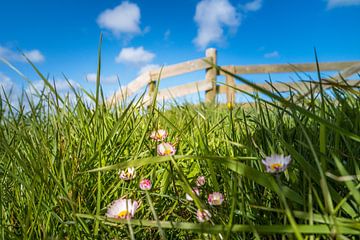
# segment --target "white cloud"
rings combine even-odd
[[[254,0],[250,2],[249,2],[245,4],[244,3],[243,9],[246,11],[257,11],[261,9],[262,5],[262,0]]]
[[[50,80],[49,81],[51,85],[56,86],[56,90],[58,95],[65,100],[65,99],[69,99],[70,103],[74,103],[74,104],[78,102],[77,95],[74,93],[69,84],[66,80],[58,79],[56,79],[54,85],[54,81]],[[36,101],[40,100],[38,95],[36,93],[40,93],[44,90],[44,94],[50,94],[50,90],[46,85],[45,90],[44,87],[44,82],[43,80],[39,80],[37,81],[32,82],[32,85],[29,84],[25,90],[25,93],[30,97],[36,102]],[[84,93],[80,88],[80,84],[77,82],[73,80],[70,79],[68,80],[77,93],[84,103],[90,105],[88,106],[92,106],[93,101],[86,95]],[[45,104],[47,104],[46,101]]]
[[[338,7],[353,6],[360,5],[360,0],[327,0],[328,4],[327,2],[327,8],[330,9]]]
[[[97,78],[97,74],[95,73],[90,73],[86,75],[86,79],[91,82],[96,82]]]
[[[8,59],[14,55],[12,54],[16,54],[13,51],[8,48],[0,46],[0,57],[2,57]]]
[[[4,89],[5,92],[9,92],[14,86],[14,84],[9,77],[4,74],[0,72],[0,96],[3,92]]]
[[[98,25],[102,28],[110,30],[113,34],[118,36],[122,33],[129,34],[138,34],[142,32],[139,26],[140,22],[140,18],[141,16],[139,7],[136,4],[125,1],[113,9],[108,9],[104,11],[98,16],[97,21]]]
[[[280,57],[280,55],[278,51],[272,51],[274,52],[265,53],[264,56],[266,58],[275,58]]]
[[[108,76],[105,76],[107,77],[101,76],[100,81],[102,83],[110,83],[108,84],[116,83],[118,80],[118,76],[116,75],[112,75]],[[91,82],[96,82],[96,80],[97,74],[95,73],[90,73],[86,75],[86,79]]]
[[[155,55],[154,53],[144,50],[143,46],[136,48],[131,47],[127,48],[123,48],[115,59],[116,63],[123,63],[136,64],[134,65],[141,64],[145,64],[150,62],[154,59]]]
[[[0,96],[2,97],[2,101],[5,97],[3,94],[7,95],[6,96],[12,106],[18,106],[19,102],[19,98],[21,95],[21,90],[17,84],[11,80],[11,78],[0,72]],[[3,106],[6,108],[9,106]]]
[[[0,46],[0,57],[2,57],[10,61],[26,62],[26,60],[24,56],[20,53],[16,52],[9,48]],[[32,49],[34,50],[23,51],[23,55],[24,53],[28,59],[34,63],[36,63],[43,62],[45,59],[44,55],[38,50],[36,49]]]
[[[211,43],[220,43],[225,40],[223,34],[224,32],[224,28],[227,27],[234,33],[240,24],[241,16],[231,4],[228,0],[203,0],[196,5],[196,11],[194,19],[198,26],[198,30],[196,38],[193,41],[196,46],[203,49]]]
[[[42,62],[46,59],[45,58],[41,52],[39,50],[35,49],[36,50],[26,51],[24,52],[25,56],[32,62]]]
[[[148,64],[144,66],[140,69],[138,75],[139,73],[139,75],[151,70],[157,69],[161,68],[161,66],[157,64]]]
[[[58,94],[60,94],[61,96],[65,96],[66,94],[69,94],[72,93],[72,91],[70,85],[69,84],[70,83],[76,89],[80,87],[79,83],[76,82],[76,81],[69,79],[69,83],[66,80],[55,80],[55,82],[51,80],[49,80],[49,81],[52,86],[56,87],[56,90]],[[42,90],[44,90],[44,81],[43,80],[39,80],[32,83],[32,85],[28,85],[28,86],[25,91],[29,94],[35,94],[38,91],[38,92],[41,92]],[[47,89],[47,87],[45,89],[47,89],[46,91],[49,91],[49,89]]]

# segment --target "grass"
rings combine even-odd
[[[17,107],[13,106],[7,94],[1,93],[0,118],[0,206],[0,235],[2,239],[239,239],[358,239],[360,232],[360,164],[360,101],[359,88],[347,86],[346,82],[334,83],[331,92],[309,89],[309,93],[301,98],[295,90],[286,98],[276,91],[265,90],[238,76],[233,77],[256,88],[257,92],[249,95],[255,100],[252,108],[245,108],[239,104],[230,109],[220,105],[205,104],[193,105],[189,104],[160,106],[154,103],[147,109],[136,98],[126,106],[109,107],[105,103],[100,84],[101,53],[99,49],[98,79],[95,97],[85,91],[72,90],[77,101],[71,101],[69,97],[61,97],[54,86],[33,66],[45,83],[45,89],[37,93],[36,100],[25,94]],[[132,220],[111,219],[105,216],[109,204],[120,197],[130,198],[141,203]],[[158,128],[166,129],[169,134],[167,141],[176,143],[177,153],[173,156],[158,156],[156,149],[157,143],[149,138],[150,132]],[[291,155],[292,161],[287,171],[278,175],[267,173],[261,160],[274,153]],[[206,184],[202,187],[200,196],[191,195],[195,201],[190,202],[185,199],[185,194],[190,193],[197,177],[202,175],[206,177]],[[215,191],[223,192],[226,201],[220,206],[209,206],[206,195]],[[128,167],[136,167],[136,178],[130,181],[119,180],[118,171]],[[195,217],[198,208],[210,210],[212,217],[208,223],[199,223]],[[149,193],[139,189],[139,181],[145,177],[151,179],[153,186]],[[85,102],[83,96],[87,96],[93,103]],[[314,88],[322,81],[313,81]],[[28,107],[23,107],[27,101]]]

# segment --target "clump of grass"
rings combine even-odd
[[[266,100],[257,94],[248,94],[254,98],[254,106],[248,109],[236,104],[233,109],[206,105],[173,105],[165,110],[154,104],[149,108],[144,108],[136,99],[125,106],[108,107],[105,103],[100,84],[100,50],[96,96],[84,92],[74,91],[76,103],[61,97],[54,86],[34,67],[44,81],[47,91],[38,92],[37,101],[31,101],[32,97],[25,94],[23,99],[29,99],[29,108],[13,107],[6,94],[1,93],[0,118],[0,203],[1,207],[0,224],[0,236],[4,239],[78,239],[91,239],[95,237],[103,239],[147,239],[168,238],[172,239],[213,238],[231,239],[292,238],[324,238],[357,239],[360,231],[359,159],[360,153],[360,103],[358,87],[348,87],[345,82],[333,84],[332,93],[310,90],[306,96],[301,97],[293,91],[287,99],[275,91],[265,90],[238,76],[233,77],[255,88],[258,92],[267,95]],[[140,204],[132,219],[113,219],[105,216],[108,205],[118,198],[136,199]],[[292,160],[286,171],[276,174],[268,173],[261,160],[274,153],[290,155]],[[152,131],[161,128],[168,132],[167,140],[176,146],[176,155],[158,156],[156,149],[158,144],[149,137]],[[128,181],[121,180],[117,172],[132,166],[136,169],[136,177]],[[218,206],[208,204],[208,194],[219,191],[224,197],[224,202]],[[199,223],[196,217],[197,209],[206,209],[212,214],[208,222]],[[198,176],[205,176],[206,184],[201,186],[199,196],[192,192]],[[148,191],[139,190],[139,181],[145,178],[151,180],[152,188]],[[84,94],[92,101],[90,105],[82,99]],[[190,194],[194,201],[185,200],[185,193]]]

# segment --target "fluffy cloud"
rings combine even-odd
[[[107,77],[101,76],[102,77],[100,79],[101,83],[110,83],[108,84],[116,83],[118,80],[118,76],[116,75],[111,75],[109,76],[105,76]],[[95,73],[90,73],[86,75],[86,79],[91,82],[96,82],[96,80],[97,74]]]
[[[360,0],[327,0],[328,4],[327,2],[327,8],[329,9],[337,7],[350,6],[360,5]]]
[[[203,0],[196,5],[196,11],[194,19],[198,26],[198,30],[196,38],[193,41],[197,47],[202,49],[211,43],[221,43],[224,39],[223,33],[225,27],[229,28],[234,33],[240,24],[241,16],[231,4],[228,0]]]
[[[9,77],[4,74],[0,72],[0,94],[2,94],[4,89],[5,92],[9,92],[14,86],[14,84]]]
[[[39,50],[35,49],[36,50],[26,51],[24,53],[25,55],[30,61],[35,62],[42,62],[46,59],[45,58],[41,52]]]
[[[278,51],[272,51],[274,52],[265,53],[264,56],[266,58],[275,58],[280,57],[280,55]]]
[[[141,46],[142,47],[135,48],[131,47],[127,48],[123,48],[115,59],[116,63],[125,63],[138,65],[141,64],[145,64],[150,62],[154,59],[155,55],[154,53],[147,51]]]
[[[57,93],[62,96],[72,93],[71,86],[70,88],[69,82],[75,89],[76,89],[80,87],[79,83],[78,83],[75,81],[70,79],[68,84],[68,82],[65,80],[61,80],[49,81],[51,85],[52,85],[57,88],[56,89]],[[40,91],[44,90],[44,82],[43,80],[40,80],[33,82],[32,85],[28,85],[28,86],[25,91],[29,94],[36,94],[36,92],[42,92]]]
[[[3,101],[4,99],[4,93],[9,101],[12,106],[18,107],[19,103],[19,99],[21,95],[21,90],[17,84],[11,80],[11,78],[0,72],[0,95]],[[4,107],[5,108],[7,108],[6,103]]]
[[[253,1],[246,3],[243,7],[244,10],[247,11],[257,11],[261,9],[262,5],[262,0],[253,0]]]
[[[141,68],[139,71],[138,75],[139,73],[139,75],[151,70],[157,69],[161,68],[161,66],[157,64],[148,64],[142,67]]]
[[[18,53],[9,48],[0,46],[0,57],[2,57],[10,61],[26,62],[26,60],[24,56],[20,53]],[[43,62],[45,59],[44,55],[38,50],[36,49],[33,50],[25,51],[23,53],[28,59],[34,63],[36,63]]]
[[[58,79],[54,81],[50,81],[50,84],[56,87],[57,92],[60,97],[64,99],[68,99],[69,100],[71,104],[76,104],[78,102],[77,95],[74,93],[69,84],[70,83],[79,95],[83,102],[89,106],[94,106],[93,101],[93,100],[86,95],[84,93],[80,88],[80,84],[77,82],[73,80],[69,79],[69,83],[66,80]],[[37,80],[39,81],[34,81],[31,85],[29,84],[25,90],[25,93],[32,98],[32,100],[36,102],[36,101],[40,100],[38,94],[45,90],[45,94],[51,93],[48,87],[44,87],[44,81],[42,80]]]
[[[8,59],[12,58],[15,53],[11,50],[8,48],[0,46],[0,57],[2,57]]]
[[[125,1],[113,9],[108,9],[103,12],[98,16],[97,21],[98,25],[102,28],[109,30],[115,35],[119,35],[123,33],[126,34],[138,34],[142,32],[139,26],[140,22],[140,18],[141,16],[139,7],[136,4]]]

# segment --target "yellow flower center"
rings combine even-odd
[[[124,210],[120,211],[120,212],[117,216],[122,219],[126,218],[128,216],[129,212],[128,210]]]
[[[217,205],[220,205],[221,203],[221,201],[220,196],[217,196],[213,197],[213,203]]]
[[[284,165],[280,163],[273,163],[275,164],[271,164],[270,167],[272,170],[278,170]]]
[[[164,154],[165,155],[170,155],[171,153],[171,149],[165,149]]]

